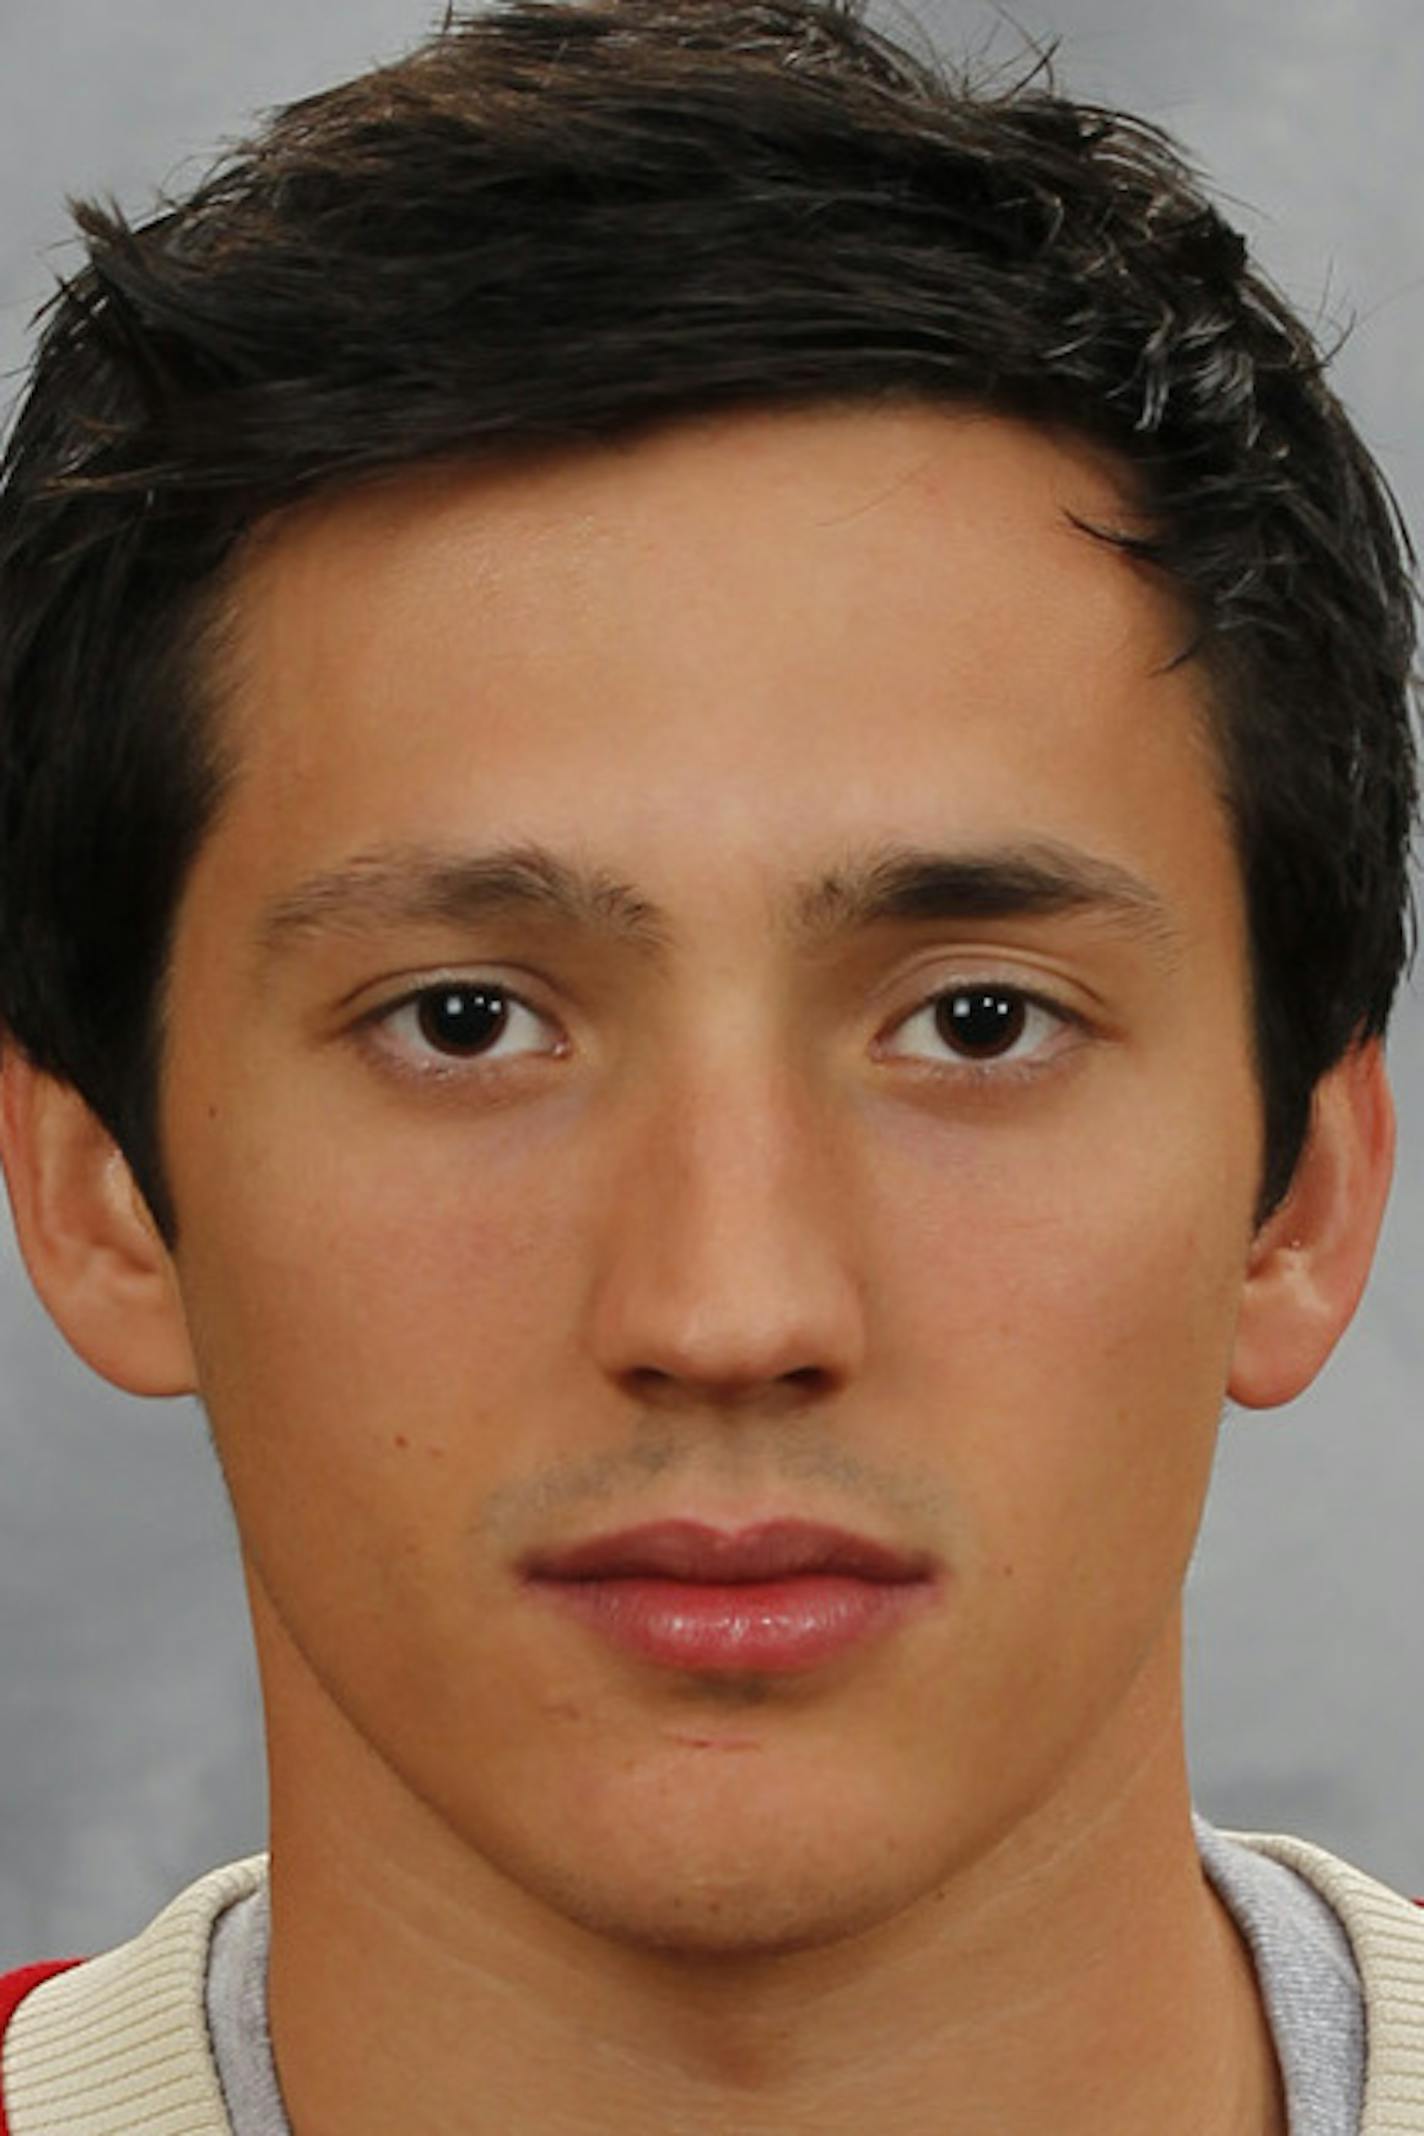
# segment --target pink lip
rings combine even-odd
[[[835,1528],[792,1520],[769,1521],[731,1534],[686,1519],[652,1524],[530,1556],[521,1569],[533,1589],[615,1643],[647,1660],[682,1669],[785,1673],[814,1666],[889,1628],[926,1602],[934,1592],[931,1561]]]

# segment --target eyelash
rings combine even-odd
[[[977,1057],[947,1053],[939,1059],[895,1052],[891,1043],[920,1017],[936,1018],[944,1004],[970,996],[1010,1004],[1027,1018],[1046,1018],[1056,1029],[1059,1041],[1086,1030],[1086,1019],[1045,994],[991,976],[950,983],[921,998],[876,1041],[877,1057],[906,1060],[924,1074],[980,1084],[1022,1082],[1049,1071],[1063,1047],[1049,1034],[1027,1059],[1014,1058],[1009,1051]],[[513,1062],[532,1057],[557,1058],[567,1051],[566,1039],[545,1047],[526,1047],[509,1059],[489,1052],[444,1053],[423,1033],[418,1042],[431,1048],[421,1065],[395,1058],[394,1041],[381,1042],[404,1014],[416,1016],[443,994],[453,998],[484,995],[504,1006],[507,1017],[494,1037],[496,1045],[519,1015],[550,1029],[553,1020],[513,989],[497,981],[454,977],[427,983],[361,1017],[359,1027],[372,1035],[393,1071],[421,1081],[444,1081],[470,1073],[493,1077],[508,1071]],[[1010,1041],[1010,1047],[1019,1044],[1020,1031]]]

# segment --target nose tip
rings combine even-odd
[[[737,1414],[753,1408],[778,1414],[818,1402],[842,1386],[858,1367],[865,1337],[855,1262],[853,1220],[824,1139],[783,1105],[732,1104],[724,1092],[720,1101],[698,1108],[687,1101],[676,1109],[670,1131],[654,1137],[646,1158],[635,1152],[606,1235],[596,1304],[596,1337],[604,1368],[642,1403],[666,1410],[693,1402]]]

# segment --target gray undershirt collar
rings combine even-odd
[[[1293,1870],[1227,1838],[1198,1816],[1193,1821],[1204,1870],[1248,1943],[1266,2007],[1286,2092],[1289,2136],[1359,2136],[1364,2089],[1366,2034],[1363,1991],[1350,1943],[1335,1912],[1310,1883]]]
[[[267,2018],[267,1976],[270,1935],[269,1893],[266,1878],[255,1892],[227,1908],[216,1923],[210,1943],[206,1995],[208,2027],[233,2136],[292,2136],[277,2078]]]

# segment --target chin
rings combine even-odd
[[[833,1947],[891,1921],[922,1894],[874,1889],[829,1869],[810,1887],[783,1874],[764,1876],[723,1865],[719,1873],[685,1866],[681,1872],[658,1882],[644,1871],[636,1882],[615,1883],[607,1874],[553,1880],[543,1896],[563,1917],[602,1939],[631,1951],[668,1958],[756,1961]]]
[[[585,1798],[545,1825],[551,1844],[542,1851],[533,1821],[522,1827],[518,1862],[507,1857],[499,1866],[533,1898],[589,1932],[633,1950],[690,1957],[754,1959],[823,1948],[876,1929],[926,1897],[943,1877],[942,1834],[908,1833],[892,1802],[870,1788],[828,1790],[808,1776],[784,1774],[778,1787],[758,1759],[750,1755],[700,1789],[688,1773]]]

